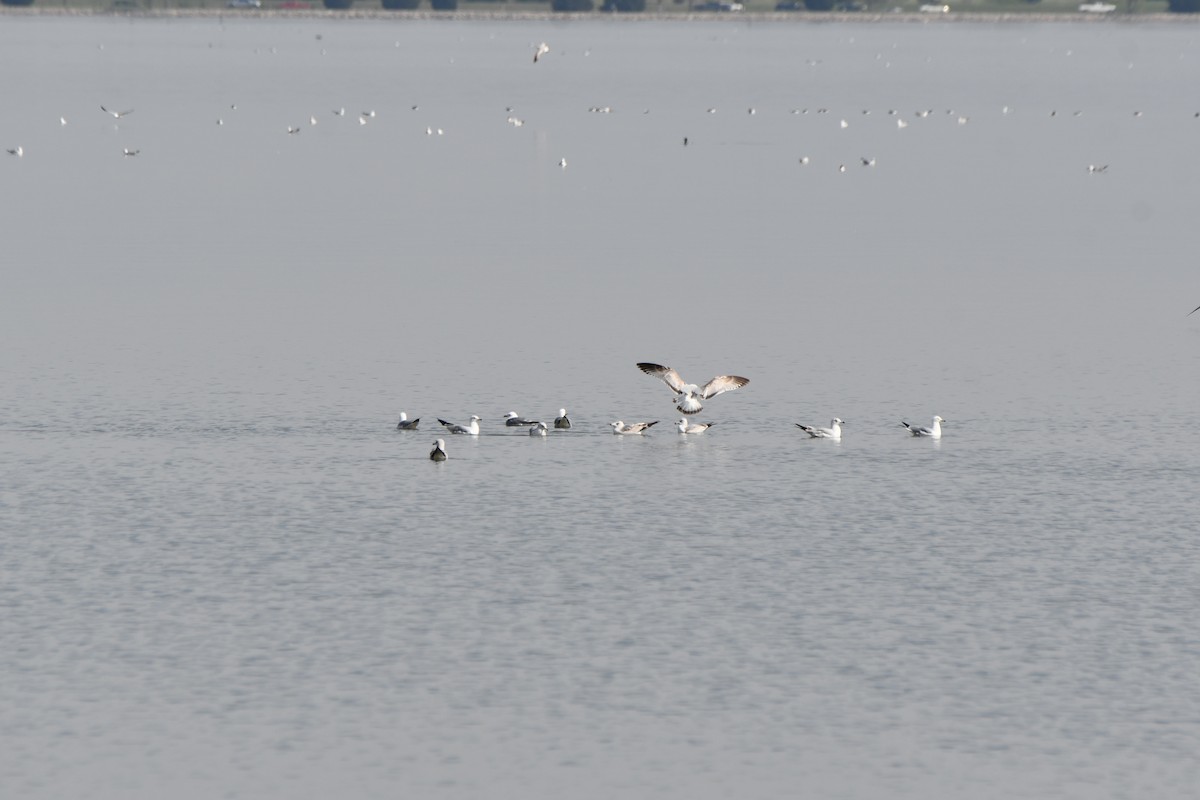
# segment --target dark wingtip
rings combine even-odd
[[[439,423],[443,425],[449,425],[452,424],[440,418],[438,418]]]
[[[650,427],[656,424],[658,424],[658,421],[655,421],[647,423],[646,427]]]
[[[1189,313],[1187,316],[1189,316],[1197,311],[1200,311],[1200,306],[1197,307],[1197,308],[1190,312]]]

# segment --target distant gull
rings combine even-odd
[[[443,425],[451,434],[480,435],[479,423],[482,418],[476,415],[472,415],[469,424],[464,426],[448,422],[439,418],[439,423]]]
[[[345,109],[343,106],[342,108],[336,109],[332,111],[333,114],[339,116],[345,116]]]
[[[555,419],[554,423],[555,429],[567,429],[571,428],[571,422],[567,416],[565,408],[559,410],[559,416]]]
[[[510,412],[505,415],[504,419],[506,426],[513,427],[536,425],[540,423],[535,420],[531,420],[521,417],[515,412]]]
[[[126,157],[133,157],[139,155],[141,149],[135,149],[123,148],[123,155]]]
[[[18,157],[18,158],[23,157],[23,147],[21,146],[14,147],[16,148],[7,149],[7,152],[11,155]]]
[[[1089,174],[1093,174],[1104,173],[1108,168],[1108,164],[1100,165],[1096,165],[1092,164],[1088,166],[1088,170]]]
[[[444,461],[448,458],[445,449],[445,441],[442,439],[438,439],[434,441],[434,446],[429,455],[429,458],[434,461]]]
[[[538,422],[529,428],[529,436],[546,436],[548,433],[548,426],[543,422]]]
[[[60,117],[60,122],[61,126],[65,126],[67,125],[67,121],[65,117]]]
[[[619,420],[608,424],[613,428],[613,433],[617,435],[628,435],[635,434],[640,435],[647,429],[655,424],[659,421],[635,423],[627,425],[622,421]]]
[[[301,129],[298,127],[292,126],[287,127],[287,133],[290,135],[294,135],[299,133]]]
[[[533,59],[533,63],[537,63],[542,56],[549,53],[550,49],[547,43],[541,42],[537,47]]]
[[[397,425],[397,430],[416,430],[420,421],[419,418],[412,420],[408,420],[406,412],[401,412],[399,421]]]
[[[840,441],[841,437],[841,426],[845,422],[839,418],[834,418],[831,422],[829,428],[813,427],[804,425],[797,423],[797,427],[809,434],[811,438],[826,438]]]
[[[100,107],[102,111],[117,119],[127,115],[133,113],[133,109],[122,111],[112,111],[108,110],[105,106],[101,105]]]
[[[562,158],[558,163],[559,166],[564,169],[568,166],[566,158]]]
[[[318,124],[318,119],[314,116],[310,116],[310,126],[314,126]]]
[[[866,157],[860,157],[861,165],[869,167],[874,167],[876,164],[876,159],[873,157],[868,158]]]
[[[675,401],[677,409],[686,415],[698,413],[702,408],[701,401],[709,399],[723,393],[740,388],[748,384],[749,379],[743,377],[725,375],[714,377],[702,387],[686,383],[675,369],[652,363],[640,362],[636,366],[647,374],[662,379],[677,396]]]
[[[939,416],[934,416],[931,428],[919,427],[914,427],[905,422],[901,423],[914,437],[927,437],[935,439],[940,439],[942,435],[941,424],[944,420]]]
[[[705,432],[708,428],[712,427],[715,423],[693,423],[689,424],[686,418],[681,418],[676,424],[678,431],[682,434],[696,434]]]

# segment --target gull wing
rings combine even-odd
[[[660,378],[677,394],[682,393],[687,384],[682,378],[674,369],[653,363],[644,362],[640,362],[636,364],[644,373]]]
[[[703,399],[708,399],[717,395],[743,387],[749,383],[749,379],[738,376],[717,376],[703,386],[700,394]]]

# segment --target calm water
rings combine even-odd
[[[1189,25],[814,25],[432,22],[43,20],[0,17],[0,64],[7,81],[0,142],[25,154],[0,158],[0,336],[0,787],[15,798],[615,798],[1193,798],[1200,781],[1200,523],[1200,332],[1197,223],[1200,31]],[[752,383],[707,405],[712,432],[681,438],[666,388],[633,367],[640,359],[671,364],[693,381],[732,371]],[[498,424],[507,410],[547,418],[563,405],[577,427],[537,441]],[[449,462],[427,461],[438,417],[461,421],[484,416],[485,436],[448,438]],[[898,425],[937,414],[950,420],[941,443],[909,438]],[[834,415],[848,420],[844,442],[808,441],[791,423],[825,424]],[[647,438],[612,437],[607,422],[662,419]],[[400,410],[423,419],[415,435],[393,430]]]

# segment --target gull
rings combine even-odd
[[[101,105],[100,107],[102,111],[117,119],[127,115],[133,113],[133,109],[122,111],[112,111],[108,110],[105,106]]]
[[[345,111],[344,107],[331,111],[333,114],[339,116],[345,116]]]
[[[800,165],[806,165],[810,163],[810,159],[808,156],[804,156],[799,159]]]
[[[944,420],[939,416],[934,416],[931,428],[910,426],[906,421],[900,424],[907,429],[914,437],[927,437],[935,439],[940,439],[942,435],[941,424]]]
[[[543,422],[539,421],[529,429],[529,436],[546,436],[548,433],[548,426]]]
[[[438,439],[434,441],[434,446],[429,455],[429,458],[434,461],[444,461],[448,458],[445,449],[445,441],[442,439]]]
[[[840,122],[840,128],[845,129],[849,127],[849,122],[844,119],[843,118]]]
[[[561,168],[565,169],[567,166],[567,161],[565,158],[561,158],[558,164]]]
[[[315,126],[319,123],[318,122],[317,118],[314,116],[310,116],[310,126]]]
[[[745,377],[725,375],[714,377],[702,387],[686,383],[675,369],[652,363],[640,362],[636,366],[645,373],[662,379],[677,396],[675,401],[677,409],[686,415],[698,413],[702,408],[701,401],[709,399],[722,393],[741,388],[750,382]]]
[[[292,126],[287,127],[287,133],[290,135],[298,134],[302,130],[298,127]]]
[[[902,118],[897,118],[897,125],[898,129],[903,129],[909,126],[908,125],[907,121]]]
[[[830,428],[812,427],[796,423],[797,427],[809,434],[811,438],[827,438],[841,441],[841,426],[845,422],[839,418],[831,419]]]
[[[123,155],[126,157],[132,157],[136,156],[140,153],[140,149],[135,149],[123,148]]]
[[[362,117],[375,118],[376,114],[375,110],[372,110],[360,112],[360,116]]]
[[[613,433],[617,435],[639,435],[643,434],[645,430],[657,423],[659,421],[635,423],[626,425],[623,421],[619,420],[608,424],[613,428]]]
[[[67,121],[65,117],[60,117],[60,122],[61,126],[65,126],[67,125]]]
[[[23,146],[16,146],[18,147],[6,150],[11,155],[13,155],[19,158],[23,156]]]
[[[535,420],[529,420],[519,416],[516,412],[512,412],[510,411],[504,418],[506,426],[513,427],[533,425],[541,424]]]
[[[861,165],[869,167],[874,167],[876,164],[876,159],[873,157],[869,158],[865,157],[860,157]]]
[[[1107,170],[1108,166],[1107,164],[1103,165],[1089,165],[1088,170],[1089,174],[1103,173]]]
[[[406,412],[401,412],[399,421],[397,425],[397,430],[416,430],[420,421],[419,418],[411,420],[408,420]]]
[[[554,423],[555,429],[567,429],[571,428],[571,422],[567,416],[565,408],[559,409],[559,416],[555,419]]]
[[[368,118],[364,116],[360,116],[359,118],[359,122],[360,126],[365,125],[368,123]]]
[[[476,415],[472,415],[469,424],[465,426],[448,422],[439,418],[438,420],[450,433],[454,434],[479,435],[479,423],[482,418]]]
[[[716,423],[697,423],[689,424],[685,418],[681,418],[676,424],[678,431],[682,434],[695,434],[702,433]]]
[[[542,56],[549,53],[550,49],[547,43],[541,42],[537,47],[533,59],[533,63],[537,63]]]

